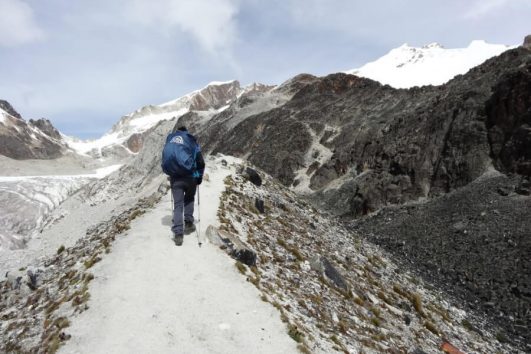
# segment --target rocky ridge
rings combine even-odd
[[[191,114],[198,116],[204,121],[227,108],[231,103],[243,97],[269,91],[273,87],[257,83],[242,88],[237,80],[226,82],[214,82],[199,90],[194,91],[177,99],[158,105],[147,105],[128,115],[124,116],[113,126],[109,132],[99,139],[92,141],[80,141],[72,138],[68,139],[70,146],[78,152],[97,157],[129,157],[133,153],[138,153],[141,149],[150,129],[160,122]]]
[[[251,183],[248,170],[240,165],[238,174],[229,176],[225,181],[226,189],[218,215],[221,223],[219,235],[230,235],[230,240],[237,239],[256,255],[256,263],[249,263],[250,257],[239,258],[236,265],[242,274],[262,292],[262,300],[272,303],[280,312],[289,334],[299,345],[301,352],[327,353],[334,352],[359,352],[376,353],[389,351],[437,353],[444,347],[452,346],[464,352],[508,352],[518,350],[500,341],[503,331],[489,325],[487,320],[464,310],[461,305],[395,263],[388,254],[372,244],[359,234],[354,234],[330,216],[319,211],[263,172],[259,172],[261,184]],[[215,239],[214,244],[223,244]]]
[[[527,112],[529,105],[526,84],[531,68],[531,52],[520,47],[506,52],[442,86],[407,90],[397,90],[370,80],[344,74],[334,74],[301,84],[301,88],[285,103],[269,110],[243,116],[234,115],[231,111],[214,116],[203,130],[197,130],[208,150],[246,158],[285,183],[315,196],[323,206],[339,215],[354,216],[363,215],[389,204],[399,204],[418,199],[440,195],[470,183],[494,164],[505,173],[525,169],[527,165]],[[503,117],[495,113],[499,103],[509,99],[509,111]],[[224,132],[222,136],[210,132],[209,126]],[[510,156],[514,151],[514,158],[504,157],[503,149]],[[510,102],[519,102],[513,108]]]
[[[58,131],[53,126],[49,120],[42,118],[38,120],[30,119],[28,123],[19,115],[7,101],[0,100],[0,154],[10,158],[19,160],[30,159],[52,159],[60,157],[67,151],[67,147]]]

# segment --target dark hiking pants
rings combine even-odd
[[[171,178],[171,187],[173,198],[174,207],[172,232],[175,234],[183,234],[184,228],[183,215],[184,213],[184,221],[194,223],[193,211],[194,213],[194,199],[196,191],[196,182],[194,178]]]

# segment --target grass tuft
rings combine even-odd
[[[432,322],[428,321],[426,321],[425,324],[426,329],[427,329],[434,334],[438,336],[440,335],[440,331],[438,329]]]
[[[241,262],[240,261],[236,261],[235,264],[236,268],[238,269],[241,274],[245,275],[247,270],[246,266]]]
[[[304,338],[304,334],[300,331],[298,330],[297,326],[293,325],[294,324],[289,324],[288,327],[288,333],[291,338],[298,343],[302,343]]]

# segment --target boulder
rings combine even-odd
[[[130,136],[126,142],[127,147],[131,152],[135,153],[139,152],[143,145],[143,135],[138,133],[135,133]]]
[[[247,167],[244,172],[244,177],[248,180],[255,185],[259,187],[262,185],[262,179],[256,170],[253,169],[249,167]]]
[[[325,256],[314,256],[310,261],[310,265],[312,269],[318,272],[329,280],[337,287],[345,291],[349,291],[349,287],[343,276],[340,273]]]
[[[207,237],[210,242],[226,250],[227,253],[233,258],[249,266],[255,266],[257,258],[256,252],[249,247],[246,243],[239,239],[239,237],[229,232],[218,229],[212,225],[209,225],[206,232]]]
[[[264,212],[265,214],[265,210],[264,201],[262,199],[256,198],[255,202],[255,206],[258,211],[263,214]]]

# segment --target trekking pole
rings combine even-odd
[[[172,216],[172,225],[174,221],[174,207],[173,196],[173,192],[170,187],[171,202]],[[170,185],[171,187],[171,184]]]
[[[197,232],[198,246],[201,247],[202,243],[200,237],[201,230],[200,225],[201,220],[200,213],[200,201],[199,184],[197,187],[198,211],[198,219],[196,231]]]

